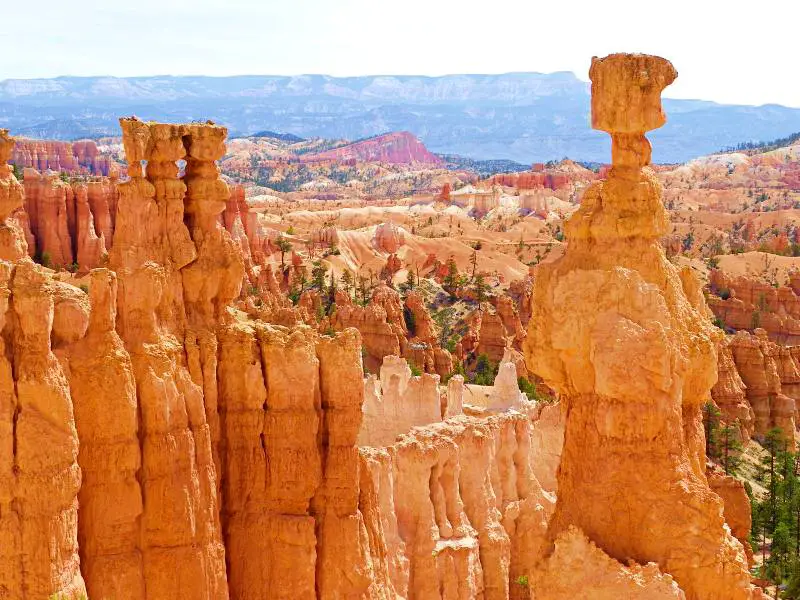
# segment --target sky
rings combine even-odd
[[[663,95],[675,98],[693,98],[740,104],[776,103],[800,108],[800,76],[797,27],[800,22],[799,0],[635,0],[488,0],[399,0],[161,0],[65,2],[61,0],[39,0],[30,8],[36,18],[17,19],[14,26],[1,28],[0,43],[5,58],[0,63],[0,79],[87,75],[139,76],[156,75],[327,74],[331,75],[495,73],[518,71],[571,71],[586,81],[591,57],[622,51],[656,54],[672,60],[680,77]]]

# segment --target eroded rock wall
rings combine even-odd
[[[382,448],[361,449],[362,477],[360,504],[368,532],[369,552],[376,579],[385,582],[387,592],[403,598],[431,598],[487,599],[529,598],[529,590],[516,582],[532,571],[534,561],[544,540],[547,519],[552,509],[552,498],[543,492],[532,472],[530,461],[530,419],[519,413],[508,413],[484,419],[463,416],[415,429],[392,445]]]

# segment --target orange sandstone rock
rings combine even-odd
[[[519,578],[532,572],[534,557],[539,554],[552,504],[532,474],[529,458],[530,420],[520,413],[506,413],[485,419],[464,416],[416,429],[392,445],[381,449],[365,448],[361,450],[362,466],[361,504],[368,535],[368,549],[376,579],[384,582],[386,593],[405,598],[529,598],[529,591],[518,584]]]
[[[621,598],[628,600],[659,600],[666,599],[685,600],[686,596],[670,575],[663,573],[655,563],[651,562],[643,566],[633,563],[626,567],[608,556],[574,526],[559,535],[555,542],[555,551],[535,574],[531,584],[537,597],[553,600],[581,599],[590,600],[611,600]]]
[[[143,123],[135,119],[122,119],[123,140],[129,165],[130,180],[121,184],[111,264],[119,276],[119,311],[117,328],[131,357],[140,415],[139,436],[143,454],[139,480],[145,501],[141,520],[141,550],[148,597],[201,598],[227,598],[226,572],[219,520],[216,473],[202,384],[193,379],[186,356],[194,356],[184,348],[186,309],[180,269],[196,259],[197,251],[183,222],[185,183],[177,178],[176,160],[185,157],[184,136],[192,135],[182,126]],[[140,161],[147,160],[147,180],[142,176]]]
[[[142,490],[137,479],[142,463],[138,434],[138,404],[131,360],[115,330],[117,290],[116,275],[111,271],[99,269],[92,272],[90,286],[91,312],[86,336],[69,348],[70,385],[78,434],[80,440],[78,460],[84,475],[79,495],[78,536],[81,551],[82,569],[90,597],[126,598],[141,600],[147,599],[145,575],[143,568],[140,525],[143,509]]]
[[[0,259],[13,261],[23,258],[28,250],[26,238],[20,225],[15,219],[8,219],[11,215],[23,207],[24,201],[24,188],[16,179],[10,166],[6,164],[11,155],[16,140],[8,135],[8,130],[0,129]]]
[[[737,422],[744,442],[748,441],[754,433],[755,414],[747,395],[745,385],[734,361],[732,350],[732,342],[731,338],[726,338],[719,343],[717,348],[718,360],[718,378],[711,390],[712,397],[721,412],[723,421],[733,424]]]
[[[749,561],[752,565],[753,558],[752,549],[749,542],[752,524],[751,505],[746,491],[742,481],[730,476],[725,475],[720,469],[715,468],[707,470],[709,485],[714,492],[723,500],[725,521],[730,527],[732,534],[742,543]]]
[[[71,265],[74,260],[71,238],[68,223],[68,205],[74,201],[72,188],[53,173],[40,174],[32,169],[25,169],[24,176],[26,210],[30,218],[31,229],[36,242],[36,253],[48,266],[61,267]]]
[[[562,396],[567,412],[563,453],[558,474],[558,501],[548,532],[551,542],[575,526],[613,560],[654,563],[675,579],[688,598],[699,600],[750,598],[749,574],[743,548],[724,525],[721,500],[711,491],[705,478],[700,408],[716,379],[716,344],[720,335],[712,326],[695,288],[665,257],[658,241],[666,233],[667,217],[660,199],[662,188],[649,168],[651,146],[643,133],[664,124],[660,91],[677,75],[669,61],[652,56],[619,54],[592,61],[592,126],[611,133],[613,165],[607,180],[593,184],[586,192],[580,208],[566,224],[567,250],[560,260],[539,266],[534,286],[533,311],[525,344],[528,366]],[[574,573],[578,562],[559,561],[556,549],[540,583],[546,591],[548,569],[564,566],[564,573]]]

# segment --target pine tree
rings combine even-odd
[[[742,444],[739,438],[739,426],[727,424],[718,429],[716,437],[719,448],[719,459],[721,464],[727,475],[736,475],[741,462],[741,454],[743,450]]]
[[[770,517],[768,526],[770,532],[774,531],[777,526],[778,515],[779,471],[781,452],[785,452],[786,448],[786,444],[781,428],[773,428],[766,434],[763,446],[768,453],[762,460],[760,474],[766,485],[768,490],[769,515]]]
[[[343,287],[349,296],[352,296],[354,281],[353,274],[349,269],[345,269],[340,277],[341,282]]]
[[[473,288],[476,299],[480,304],[487,300],[489,287],[485,282],[483,274],[477,274],[473,279]]]
[[[704,404],[702,409],[703,415],[703,420],[705,432],[705,452],[707,457],[712,460],[717,460],[719,456],[718,449],[718,431],[721,413],[713,401],[709,401]]]
[[[448,260],[447,267],[448,271],[443,280],[443,288],[454,297],[459,283],[459,276],[457,266],[453,258]]]
[[[325,281],[327,274],[327,268],[321,260],[317,260],[312,263],[311,277],[312,275],[311,283],[311,287],[323,292],[325,285]]]

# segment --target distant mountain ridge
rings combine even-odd
[[[410,131],[433,153],[459,155],[476,159],[506,159],[526,164],[568,157],[586,161],[607,161],[610,153],[607,137],[589,127],[589,84],[568,73],[510,73],[497,75],[392,76],[336,77],[323,75],[206,77],[64,77],[26,80],[14,79],[0,81],[0,127],[10,128],[12,133],[42,138],[71,139],[119,134],[117,117],[133,114],[145,119],[180,121],[212,119],[228,126],[232,135],[245,136],[264,131],[278,131],[302,138],[360,139],[390,131]],[[761,107],[722,105],[707,101],[665,99],[669,123],[653,134],[655,162],[680,162],[739,143],[779,138],[800,129],[800,110],[770,104]]]

